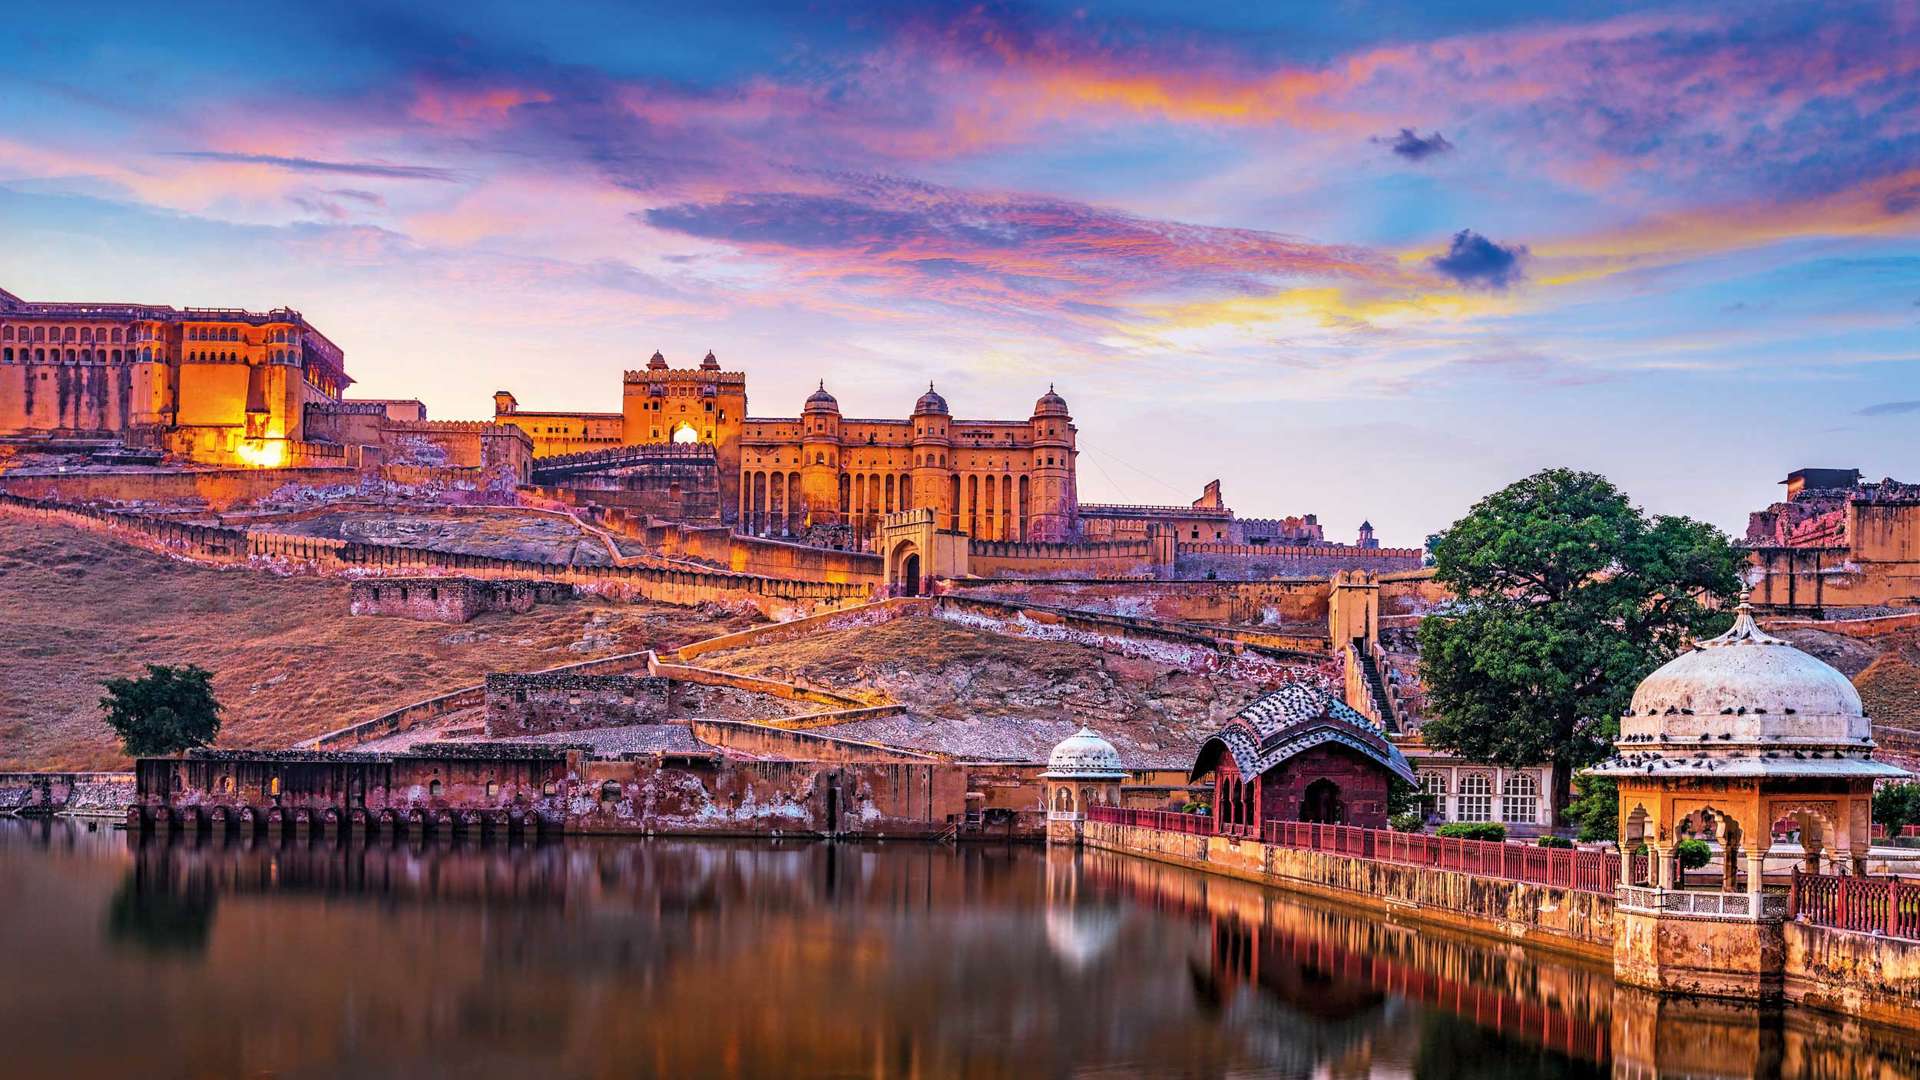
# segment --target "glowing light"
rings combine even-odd
[[[238,443],[235,448],[235,454],[246,466],[258,468],[279,468],[285,465],[288,457],[286,443],[278,440],[248,439]]]

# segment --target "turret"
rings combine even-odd
[[[1374,528],[1369,521],[1363,521],[1358,530],[1357,546],[1361,548],[1376,548],[1380,545],[1374,535]]]
[[[796,525],[835,523],[841,520],[839,486],[841,447],[840,413],[836,398],[825,390],[823,380],[815,392],[805,400],[801,417],[802,457],[801,490],[805,508],[804,515],[796,515]]]
[[[1036,403],[1030,426],[1034,460],[1033,472],[1034,480],[1030,497],[1028,539],[1043,542],[1063,542],[1072,540],[1077,534],[1077,493],[1075,489],[1075,431],[1066,401],[1051,387]]]
[[[494,391],[493,398],[496,417],[514,414],[517,410],[517,400],[512,393],[504,390]]]
[[[912,414],[912,507],[933,509],[936,526],[945,529],[957,529],[957,480],[953,472],[950,426],[951,419],[947,403],[930,382],[927,391],[916,400]]]
[[[703,358],[700,365],[700,369],[704,371],[720,371],[720,365],[714,352],[710,349]]]

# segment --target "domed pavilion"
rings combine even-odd
[[[1055,745],[1050,754],[1047,770],[1040,775],[1047,781],[1048,831],[1050,842],[1075,843],[1079,838],[1087,807],[1093,805],[1120,805],[1120,786],[1131,774],[1122,764],[1116,748],[1091,728],[1083,726],[1074,734]]]
[[[1696,645],[1646,677],[1621,720],[1615,755],[1592,772],[1618,779],[1623,850],[1633,851],[1643,840],[1654,855],[1651,884],[1670,889],[1681,881],[1673,851],[1689,825],[1711,824],[1725,851],[1723,889],[1734,892],[1739,875],[1738,854],[1746,853],[1746,890],[1758,895],[1776,823],[1797,828],[1809,870],[1816,870],[1822,851],[1848,852],[1854,873],[1863,873],[1870,840],[1870,813],[1874,782],[1909,775],[1895,766],[1874,760],[1871,723],[1851,682],[1832,666],[1757,628],[1748,605],[1742,604],[1731,630]]]

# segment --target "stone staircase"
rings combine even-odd
[[[1388,732],[1393,733],[1398,729],[1396,711],[1388,694],[1385,681],[1375,661],[1367,647],[1367,640],[1357,636],[1352,643],[1362,674],[1379,714]]]

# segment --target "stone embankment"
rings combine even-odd
[[[120,817],[135,797],[135,779],[133,773],[0,772],[0,815],[32,816],[58,814],[85,816]]]

